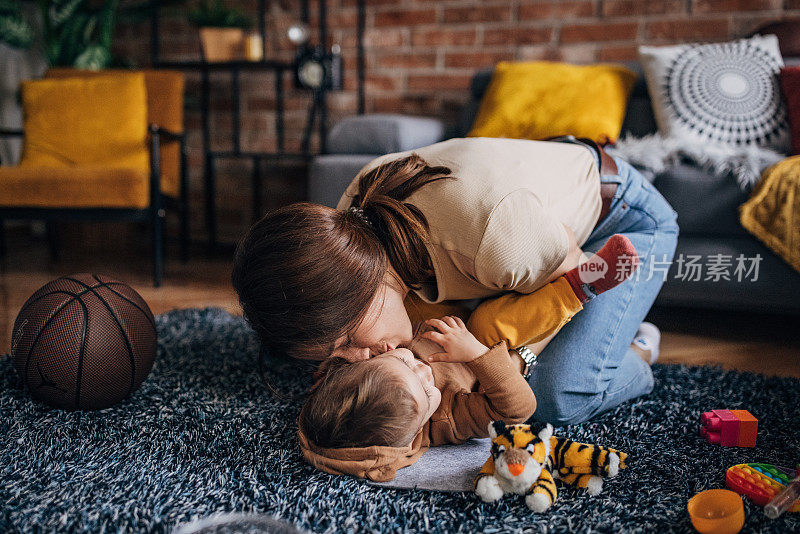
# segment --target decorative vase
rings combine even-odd
[[[240,28],[201,27],[199,31],[204,59],[208,62],[221,62],[230,61],[241,59],[243,50],[244,31]]]

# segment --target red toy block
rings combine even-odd
[[[757,434],[758,421],[748,410],[730,410],[736,418],[740,420],[738,443],[738,447],[755,447]]]
[[[757,425],[759,421],[746,410],[712,410],[701,415],[701,434],[709,443],[727,446],[754,447],[756,443]]]
[[[701,417],[701,434],[709,443],[725,446],[738,446],[739,423],[739,419],[732,413],[728,410],[714,410],[704,413]]]

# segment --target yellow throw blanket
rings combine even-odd
[[[739,208],[741,225],[750,232],[786,261],[800,273],[800,156],[793,156],[778,163],[765,170],[760,181],[748,201]]]

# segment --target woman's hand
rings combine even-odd
[[[429,319],[424,323],[432,329],[424,333],[421,336],[443,347],[444,351],[429,355],[427,359],[430,362],[470,362],[486,353],[489,349],[475,338],[468,330],[460,317],[446,316],[440,319]]]

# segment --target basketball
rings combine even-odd
[[[14,324],[11,353],[17,372],[34,397],[54,407],[71,410],[96,410],[109,407],[134,393],[150,373],[156,353],[157,337],[153,315],[142,297],[126,284],[100,275],[82,273],[64,277],[49,282],[33,294],[22,307]]]

